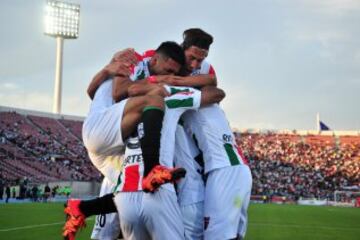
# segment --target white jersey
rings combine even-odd
[[[182,167],[186,169],[186,176],[177,183],[177,189],[179,202],[180,206],[184,206],[200,202],[204,200],[205,190],[205,186],[203,178],[202,155],[195,143],[190,134],[185,132],[184,128],[178,124],[176,131],[176,138],[175,161],[175,167]]]
[[[241,164],[245,164],[244,158],[242,157],[236,144],[235,138],[227,121],[224,113],[216,103],[207,107],[203,107],[195,112],[188,112],[184,114],[184,118],[185,126],[190,129],[195,135],[198,141],[200,150],[202,150],[205,162],[205,173],[215,169]]]
[[[123,192],[131,192],[142,191],[142,181],[144,169],[143,157],[139,139],[136,135],[135,137],[131,137],[127,139],[125,153],[123,164],[123,169],[119,175],[118,182],[116,187],[116,191]]]
[[[207,173],[207,179],[205,193],[204,216],[205,224],[204,239],[212,240],[223,239],[232,239],[237,237],[244,238],[247,226],[247,211],[250,199],[252,180],[251,172],[243,155],[240,149],[236,144],[234,136],[224,113],[221,109],[218,104],[214,104],[200,109],[195,113],[191,112],[185,113],[184,120],[187,125],[194,133],[197,138],[199,144],[199,148],[204,152],[205,173]],[[216,74],[211,65],[203,61],[200,69],[193,72],[193,75],[204,74]]]
[[[163,127],[161,131],[160,157],[159,162],[162,166],[173,167],[174,165],[175,135],[176,127],[180,117],[184,112],[190,109],[197,109],[200,107],[201,99],[201,92],[196,89],[187,87],[165,86],[165,89],[172,95],[165,98],[165,105],[166,107],[163,122]],[[129,139],[126,145],[125,156],[125,160],[123,166],[123,170],[119,178],[117,191],[131,192],[132,191],[142,191],[141,185],[143,173],[143,165],[140,144],[138,148],[129,148],[129,142],[131,146],[131,141],[139,141],[134,139]],[[143,79],[150,76],[149,65],[150,58],[146,58],[139,62],[133,70],[133,72],[130,78],[134,81]],[[172,184],[166,184],[161,186],[168,189],[168,190],[175,191]]]
[[[165,87],[169,92],[174,94],[165,99],[166,106],[161,133],[160,146],[160,156],[159,163],[164,166],[172,168],[174,165],[175,139],[175,135],[177,124],[182,114],[189,109],[198,109],[200,106],[201,96],[201,92],[198,90],[190,88],[178,87]],[[123,169],[118,181],[119,185],[117,191],[131,192],[132,191],[142,191],[141,185],[144,167],[143,164],[142,154],[138,138],[130,138],[126,143],[125,157],[122,168]],[[161,186],[171,191],[175,191],[173,184],[165,184]]]
[[[215,71],[212,65],[206,61],[204,59],[201,64],[199,69],[196,69],[190,74],[194,76],[195,75],[208,74],[212,74],[216,75]]]

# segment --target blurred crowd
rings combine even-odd
[[[14,180],[20,177],[26,176],[32,178],[33,181],[44,182],[59,180],[73,180],[86,181],[99,180],[101,176],[88,159],[86,151],[82,143],[80,133],[73,133],[72,129],[81,127],[82,121],[72,121],[72,124],[80,125],[75,127],[69,127],[69,123],[65,124],[60,120],[43,117],[26,116],[13,112],[0,112],[0,170],[2,170],[4,177],[9,180]]]
[[[326,198],[331,199],[335,190],[340,190],[345,187],[354,186],[360,186],[360,137],[354,138],[358,141],[342,143],[341,140],[334,137],[320,136],[306,136],[269,133],[265,134],[243,134],[236,139],[238,143],[250,161],[253,177],[253,195],[280,196],[284,196],[290,199],[296,200],[300,197],[313,198]]]
[[[303,136],[296,134],[270,133],[236,133],[237,142],[248,159],[253,176],[253,195],[276,196],[282,196],[288,199],[296,200],[300,197],[332,198],[335,190],[340,190],[345,187],[354,186],[360,186],[360,136],[356,136],[346,140],[335,136],[311,135]],[[16,180],[25,176],[32,179],[32,182],[44,182],[64,180],[97,181],[101,180],[101,175],[91,164],[81,140],[81,130],[82,122],[78,121],[25,115],[14,112],[0,112],[0,170],[3,180],[7,183],[12,183]]]

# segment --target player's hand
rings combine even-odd
[[[181,77],[176,76],[172,75],[160,75],[156,76],[156,79],[158,83],[159,83],[175,86],[179,86],[180,83],[181,85]]]
[[[130,65],[136,65],[139,59],[138,58],[137,54],[133,48],[129,48],[116,52],[111,61],[112,62],[122,62],[126,63]]]
[[[152,89],[148,92],[148,95],[155,95],[165,97],[170,96],[170,94],[165,88],[163,84],[150,84],[150,88]]]
[[[118,76],[129,77],[132,72],[131,69],[131,64],[127,62],[121,61],[114,61],[116,62],[112,62],[105,66],[104,70],[106,71],[109,76]]]

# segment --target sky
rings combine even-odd
[[[93,76],[107,64],[115,52],[131,46],[140,52],[157,47],[162,41],[171,40],[181,43],[183,30],[194,27],[201,28],[213,35],[214,41],[207,59],[214,67],[217,73],[219,87],[226,91],[226,97],[221,104],[232,127],[243,129],[249,128],[272,129],[316,129],[316,113],[320,112],[320,118],[331,128],[337,130],[360,130],[360,0],[228,0],[224,1],[182,0],[67,0],[81,5],[79,38],[75,40],[65,40],[64,46],[62,104],[62,113],[70,115],[85,116],[89,108],[90,101],[86,94],[86,89]],[[55,71],[56,40],[44,34],[44,10],[45,0],[1,0],[0,5],[0,105],[48,112],[52,111]]]

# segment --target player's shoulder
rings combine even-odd
[[[215,71],[213,67],[208,61],[204,60],[203,60],[201,64],[199,69],[195,70],[192,74],[192,75],[209,74],[215,74]]]
[[[130,77],[133,81],[140,80],[145,78],[149,76],[150,75],[148,67],[148,62],[150,61],[151,57],[145,57],[147,58],[142,58],[142,60],[138,62],[136,66],[132,69],[132,73]]]

